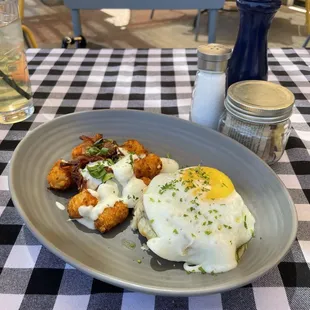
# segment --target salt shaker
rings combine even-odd
[[[219,120],[221,115],[224,110],[225,89],[226,83],[226,75],[227,63],[231,55],[232,50],[224,45],[216,44],[200,45],[197,50],[198,60],[198,68],[192,98],[192,104],[190,116],[191,121],[216,130],[217,129]]]

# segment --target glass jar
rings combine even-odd
[[[225,110],[220,119],[218,130],[222,133],[232,138],[247,147],[255,153],[268,164],[270,165],[278,161],[283,154],[291,129],[291,123],[289,119],[292,113],[292,110],[295,99],[291,91],[279,85],[273,83],[262,81],[244,81],[233,84],[229,87],[225,103]]]

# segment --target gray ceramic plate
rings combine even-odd
[[[296,235],[297,223],[294,205],[287,191],[274,172],[257,157],[245,148],[232,140],[216,132],[173,117],[134,111],[101,110],[67,115],[42,125],[24,138],[15,150],[10,166],[9,184],[13,201],[24,221],[34,234],[47,248],[70,264],[96,278],[128,289],[163,295],[185,296],[219,292],[244,285],[256,279],[278,263],[289,249]],[[188,274],[182,270],[182,264],[165,261],[148,252],[143,251],[140,247],[145,240],[132,232],[129,226],[130,219],[109,233],[103,235],[89,231],[79,224],[68,220],[67,211],[61,211],[55,206],[55,201],[66,202],[66,198],[47,189],[46,176],[53,163],[60,157],[69,158],[72,147],[79,143],[78,137],[82,134],[100,132],[121,142],[129,138],[139,139],[149,149],[163,156],[168,153],[182,165],[194,166],[200,163],[217,168],[229,175],[237,189],[256,218],[256,237],[250,242],[249,247],[237,268],[229,272],[215,276],[210,275]],[[131,251],[122,245],[122,239],[133,240],[138,246]],[[140,259],[142,264],[136,263]]]

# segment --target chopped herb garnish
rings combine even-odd
[[[108,166],[109,164],[110,166],[114,164],[114,161],[110,158],[109,157],[106,161],[108,162]]]
[[[196,213],[195,215],[195,219],[197,220],[198,219],[198,215]]]
[[[246,214],[244,217],[244,225],[245,229],[249,229],[248,228],[246,220]]]
[[[166,185],[161,186],[159,193],[159,194],[163,194],[165,191],[169,190],[173,190],[178,191],[178,190],[175,186],[175,185],[178,181],[176,180],[174,180],[169,183],[164,184]]]
[[[139,259],[138,258],[137,263],[141,264],[142,261]]]
[[[215,219],[218,219],[218,216],[215,216]]]
[[[232,241],[230,239],[230,243],[232,246]]]
[[[99,144],[95,145],[95,143],[93,146],[89,147],[86,151],[86,155],[92,156],[99,155],[106,155],[109,151],[109,149],[104,147],[100,148],[99,146],[98,148]]]
[[[133,154],[130,153],[129,157],[130,159],[130,165],[133,166]]]
[[[196,238],[196,235],[192,233],[191,232],[192,237]]]
[[[150,220],[150,221],[151,225],[154,221],[154,219]]]
[[[191,274],[193,272],[189,271],[186,271],[187,274]]]
[[[158,203],[160,203],[162,201],[158,199]]]
[[[213,231],[207,230],[206,229],[205,234],[210,235],[212,232]]]
[[[198,269],[200,271],[201,271],[202,274],[205,274],[207,272],[203,269],[204,268],[200,266]]]
[[[102,181],[104,183],[113,178],[114,176],[114,174],[112,173],[107,173],[103,176]]]
[[[130,199],[130,195],[128,195],[127,197],[128,201]]]
[[[170,159],[171,157],[170,153],[168,153],[167,152],[166,157]]]
[[[198,211],[198,215],[201,215],[201,213],[202,212]]]
[[[183,200],[184,199],[180,198],[180,202],[183,202]]]
[[[225,206],[227,204],[220,204],[220,206]]]
[[[228,225],[224,224],[223,226],[228,229],[232,229],[232,227]]]
[[[208,225],[211,225],[213,222],[212,221],[208,221]]]
[[[190,201],[190,202],[195,205],[198,206],[199,206],[199,202],[198,204],[196,200],[197,198],[194,199]]]
[[[212,276],[215,276],[216,275],[213,270],[211,273]]]
[[[218,210],[214,209],[213,210],[214,213],[218,213]]]
[[[214,210],[212,210],[207,211],[209,212],[210,215],[213,211]]]
[[[188,217],[188,215],[187,214],[183,214],[183,217]]]
[[[176,196],[176,192],[173,192],[172,195],[174,198]]]
[[[106,155],[109,151],[109,149],[104,147],[100,149],[100,151],[95,155]]]
[[[255,236],[255,234],[254,230],[251,229],[252,238],[256,237]]]
[[[178,233],[177,229],[174,229],[173,232],[174,234],[178,234]]]
[[[107,173],[105,168],[103,164],[101,163],[97,163],[99,164],[93,165],[91,166],[87,165],[87,169],[90,175],[95,178],[98,179],[102,179]]]
[[[86,155],[92,156],[97,155],[100,151],[100,149],[98,147],[94,146],[90,147],[86,150]]]
[[[205,223],[204,221],[202,225],[205,226],[206,224],[206,220]]]
[[[190,207],[189,209],[190,211],[194,211],[196,209],[194,207]]]
[[[150,197],[150,201],[153,202],[155,202],[154,198]]]

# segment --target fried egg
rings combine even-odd
[[[144,230],[153,232],[149,236],[144,232],[149,239],[147,245],[154,253],[163,258],[171,261],[184,262],[184,269],[189,272],[216,273],[225,272],[236,267],[238,258],[236,254],[237,249],[248,242],[254,233],[255,219],[243,201],[242,197],[237,193],[232,182],[227,175],[214,168],[197,166],[179,170],[172,173],[163,173],[154,178],[143,195],[144,218],[140,213],[140,218],[137,222],[140,231],[142,230],[140,221],[148,220],[148,226]]]

